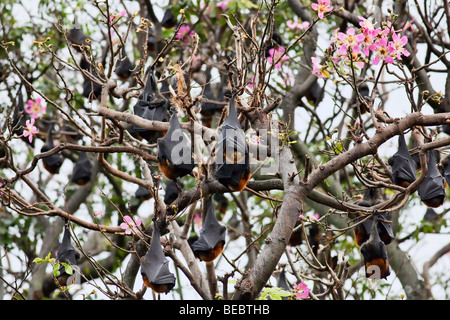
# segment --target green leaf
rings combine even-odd
[[[60,275],[60,270],[59,272],[60,264],[58,261],[53,267],[53,275],[57,277]]]
[[[70,275],[74,274],[73,273],[73,269],[69,264],[65,263],[61,263],[65,268],[65,272]]]
[[[35,258],[33,261],[33,263],[41,264],[41,263],[45,262],[45,260],[41,258]]]

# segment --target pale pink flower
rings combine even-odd
[[[334,7],[330,6],[330,0],[318,0],[318,3],[312,3],[311,6],[313,10],[317,11],[319,19],[323,19],[324,18],[324,14],[329,12],[333,10],[333,8]]]
[[[401,37],[395,33],[393,33],[392,36],[392,40],[389,44],[388,48],[390,49],[392,53],[397,59],[402,60],[401,56],[403,55],[407,57],[411,54],[404,48],[404,47],[408,41],[407,37],[405,36]]]
[[[202,218],[200,214],[198,213],[197,212],[194,216],[193,221],[195,225],[196,225],[198,229],[201,229],[202,225]]]
[[[275,69],[280,69],[281,67],[282,62],[291,59],[286,55],[285,54],[285,48],[282,46],[281,46],[276,49],[275,48],[271,48],[269,51],[269,57],[267,57],[267,61],[272,64],[276,63],[275,65]]]
[[[249,83],[248,82],[248,87],[252,89],[253,89],[254,85],[255,78],[256,77],[252,76]]]
[[[301,23],[297,21],[295,22],[291,20],[288,20],[286,23],[287,27],[294,30],[296,29],[299,30],[304,30],[308,29],[308,28],[310,24],[308,21],[301,22]]]
[[[319,78],[324,78],[328,77],[324,74],[324,68],[320,63],[318,59],[314,57],[312,57],[311,60],[313,64],[313,68],[312,73],[315,75]]]
[[[95,217],[99,216],[103,217],[103,215],[104,215],[102,211],[95,211],[93,212],[94,216],[97,216]]]
[[[294,283],[294,288],[295,294],[298,299],[303,299],[308,297],[310,291],[311,291],[304,282],[299,283],[301,284]]]
[[[353,28],[349,28],[346,33],[339,32],[338,34],[338,38],[341,42],[342,44],[339,49],[339,53],[341,54],[345,54],[350,48],[353,53],[359,53],[360,51],[359,44],[364,41],[364,35],[362,34],[355,34],[355,30]]]
[[[191,28],[191,27],[187,25],[184,25],[180,27],[175,37],[175,38],[184,42],[187,42],[189,39],[194,33],[193,29],[192,31]]]
[[[23,135],[25,138],[28,137],[29,142],[32,143],[32,141],[35,135],[38,131],[38,129],[34,126],[35,120],[36,119],[30,119],[32,120],[27,120],[24,128]]]
[[[129,216],[128,215],[124,216],[124,223],[123,221],[120,225],[120,228],[125,230],[125,234],[130,235],[131,233],[136,234],[135,229],[141,225],[141,223],[142,223],[140,219],[136,219],[134,223],[133,219]]]
[[[358,16],[358,18],[362,21],[359,24],[361,28],[365,29],[363,30],[367,30],[371,31],[374,30],[374,24],[369,20],[361,16]]]
[[[217,8],[220,8],[223,12],[231,1],[232,3],[232,0],[226,0],[222,1],[219,1],[216,5]]]
[[[392,51],[387,45],[387,38],[382,38],[378,43],[374,51],[375,55],[374,59],[373,60],[373,64],[376,65],[381,61],[385,61],[387,63],[393,63],[394,61],[393,56],[392,58],[391,51]]]
[[[27,100],[29,101],[26,103],[27,108],[25,109],[26,113],[31,114],[34,119],[41,117],[39,116],[46,112],[46,105],[44,105],[41,98],[36,98],[36,100],[35,101],[31,100]]]

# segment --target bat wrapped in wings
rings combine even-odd
[[[71,244],[69,227],[67,220],[64,228],[64,232],[62,241],[57,253],[57,261],[67,264],[71,266],[77,266],[78,262],[79,254]],[[66,267],[61,264],[59,270],[60,273],[57,279],[60,285],[63,286],[70,285],[66,283],[68,279],[71,275],[66,272]]]
[[[390,273],[388,256],[386,246],[384,242],[380,238],[377,227],[378,223],[372,223],[370,235],[369,239],[363,243],[360,249],[362,256],[363,254],[365,269],[365,273],[367,278],[376,279],[387,278]]]
[[[190,141],[184,133],[175,112],[171,116],[169,130],[165,136],[157,140],[158,146],[158,152],[157,159],[159,168],[168,179],[173,180],[182,177],[191,173],[195,166]]]
[[[373,216],[379,216],[380,220],[377,219],[377,228],[379,236],[383,242],[387,245],[391,243],[394,238],[393,231],[390,222],[389,213],[377,213]],[[368,218],[368,219],[358,224],[355,227],[353,231],[355,241],[359,247],[369,239],[372,226],[374,218]],[[356,223],[364,220],[365,216],[360,216],[356,219]]]
[[[161,95],[157,87],[154,71],[150,69],[145,87],[143,92],[136,103],[133,108],[134,114],[145,119],[149,120],[165,122],[169,121],[169,101]],[[153,144],[164,133],[154,131],[137,126],[133,126],[133,130],[142,138]]]
[[[434,152],[430,152],[428,160],[428,167],[427,174],[418,187],[418,193],[422,201],[425,205],[429,207],[436,208],[442,205],[445,197],[445,190],[444,188],[445,180],[442,176],[437,167],[437,165]]]
[[[190,245],[194,253],[194,255],[202,261],[209,262],[213,261],[222,251],[224,246],[225,242],[226,227],[220,224],[217,219],[214,208],[212,197],[210,197],[207,202],[206,207],[206,212],[198,240],[197,240]]]
[[[146,254],[141,259],[141,273],[145,286],[150,288],[157,293],[168,293],[175,285],[176,277],[169,271],[169,261],[165,256],[162,247],[160,238],[161,236],[160,231],[155,221],[153,223],[153,232],[150,246]]]
[[[392,174],[395,184],[406,188],[413,182],[416,180],[416,165],[414,160],[410,154],[407,147],[405,139],[403,134],[400,134],[398,140],[399,145],[398,150],[393,156],[391,164],[392,170]]]
[[[235,95],[233,95],[229,104],[229,111],[228,116],[222,125],[221,138],[218,143],[216,155],[217,161],[217,168],[215,175],[219,182],[233,191],[240,191],[244,189],[250,177],[249,152],[249,148],[245,138],[245,134],[239,122],[235,105]]]
[[[50,173],[53,174],[59,173],[60,167],[61,167],[63,162],[63,158],[61,154],[59,152],[51,155],[42,159],[44,168]],[[49,125],[46,143],[42,146],[41,151],[43,153],[51,150],[55,147],[53,139],[53,129],[54,125],[53,123]]]
[[[74,166],[72,175],[71,180],[74,183],[81,186],[87,184],[91,179],[92,169],[92,165],[85,152],[84,153],[83,151],[79,153],[79,156]]]

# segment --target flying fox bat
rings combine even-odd
[[[175,285],[176,277],[169,271],[169,261],[165,256],[162,249],[160,237],[161,237],[160,231],[155,221],[153,223],[153,232],[150,246],[146,254],[141,259],[141,273],[145,286],[150,288],[157,293],[168,293]]]
[[[391,164],[392,170],[392,174],[395,184],[406,188],[413,182],[416,180],[416,165],[413,159],[408,150],[405,140],[404,135],[400,134],[398,139],[399,147],[397,152],[393,155]]]
[[[102,90],[102,86],[88,78],[83,75],[84,76],[83,89],[82,96],[89,99],[89,101],[91,101],[95,99],[100,99],[101,94]],[[80,62],[80,68],[81,68],[92,74],[93,76],[98,77],[97,73],[90,63],[86,60],[84,56],[83,56]]]
[[[297,230],[293,230],[289,239],[289,240],[288,244],[291,246],[296,246],[301,244],[302,242],[303,235],[303,231],[301,227],[299,227],[301,224],[301,220],[299,219],[297,219],[294,229],[297,228],[298,228]]]
[[[448,156],[442,160],[441,165],[442,170],[442,174],[444,177],[447,184],[448,185],[450,185],[450,155]]]
[[[426,212],[423,218],[426,221],[434,221],[438,220],[439,216],[432,208],[427,208]]]
[[[159,121],[165,122],[169,121],[169,101],[161,95],[157,87],[154,71],[150,69],[145,87],[137,102],[133,108],[134,114],[148,120]],[[157,132],[136,126],[132,128],[144,139],[151,143],[153,143],[165,133]]]
[[[210,197],[207,202],[206,207],[206,212],[198,240],[192,243],[191,247],[193,251],[194,255],[202,261],[209,262],[213,261],[222,251],[225,243],[225,239],[226,227],[220,224],[217,220],[214,208],[212,197]]]
[[[218,144],[217,159],[217,164],[218,166],[215,175],[219,182],[233,191],[240,191],[244,189],[250,178],[249,153],[248,145],[246,141],[244,132],[242,129],[238,119],[235,104],[235,95],[233,95],[229,104],[229,114],[222,126],[221,139]]]
[[[88,45],[90,44],[86,41],[88,38],[83,32],[78,22],[76,16],[73,23],[75,25],[68,31],[67,36],[68,39],[71,44],[78,52],[82,51],[80,47],[80,46],[84,45]]]
[[[79,254],[71,244],[69,227],[66,219],[66,223],[64,227],[64,232],[62,242],[58,250],[57,255],[57,261],[68,264],[72,266],[77,266],[78,262]],[[71,275],[67,274],[65,270],[65,266],[61,264],[59,269],[60,275],[56,278],[61,286],[66,286],[71,284],[67,284],[67,280]]]
[[[183,132],[175,112],[171,116],[169,129],[165,137],[157,139],[158,147],[158,152],[157,159],[159,168],[168,179],[173,180],[184,176],[191,173],[195,166],[190,145],[190,142]]]
[[[63,158],[61,154],[60,153],[56,153],[54,154],[49,156],[42,159],[44,168],[51,174],[55,174],[59,173],[60,167],[61,167],[63,162]],[[53,139],[53,133],[52,135],[54,125],[53,123],[49,125],[47,137],[46,142],[42,147],[41,149],[41,153],[46,152],[51,150],[55,147]]]
[[[118,76],[120,80],[125,81],[130,77],[134,68],[134,67],[126,54],[125,48],[123,46],[122,51],[121,59],[117,61],[116,66],[115,72],[117,76]]]
[[[135,197],[141,201],[149,200],[152,196],[149,190],[141,185],[140,184],[135,192]]]
[[[387,252],[386,246],[382,240],[381,240],[378,232],[377,223],[372,223],[372,225],[369,239],[363,243],[360,249],[362,256],[363,254],[365,269],[366,277],[376,279],[386,278],[390,274],[388,257]]]
[[[378,204],[382,202],[382,199],[377,188],[369,188],[364,192],[363,199],[357,203],[360,206],[367,207],[371,207]]]
[[[161,21],[161,26],[167,29],[170,29],[176,26],[177,22],[177,21],[174,14],[172,13],[171,8],[167,8],[164,13],[164,15]]]
[[[375,220],[378,215],[381,219],[376,221],[379,236],[383,242],[387,245],[391,243],[394,238],[393,230],[390,223],[381,220],[390,221],[388,213],[374,213]],[[372,227],[373,221],[374,218],[369,218],[355,227],[353,231],[355,240],[358,246],[362,246],[362,244],[366,242],[369,238]],[[360,216],[356,220],[356,223],[364,219],[364,216]]]
[[[169,205],[174,201],[176,200],[179,194],[179,191],[175,184],[176,182],[180,188],[181,190],[184,186],[184,184],[180,181],[168,180],[166,184],[164,199],[164,204]]]
[[[72,182],[80,186],[85,185],[91,180],[92,169],[92,165],[85,152],[79,152],[79,156],[77,160],[73,169],[73,171],[71,179]]]
[[[427,174],[418,187],[418,193],[422,201],[425,205],[429,207],[436,208],[442,205],[445,197],[445,191],[444,186],[445,180],[440,173],[438,169],[434,153],[430,152],[429,154]]]

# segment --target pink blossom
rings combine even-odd
[[[311,5],[312,9],[318,12],[318,15],[319,19],[323,19],[324,18],[324,14],[329,12],[333,10],[333,8],[334,7],[330,6],[330,0],[318,0],[318,3],[312,3]]]
[[[130,235],[131,233],[136,234],[135,229],[141,225],[141,221],[140,219],[136,219],[135,223],[132,218],[130,216],[126,215],[125,217],[124,215],[124,222],[123,222],[120,224],[120,228],[125,230],[125,234]]]
[[[220,8],[223,12],[231,1],[232,3],[232,0],[226,0],[222,1],[219,1],[216,5],[217,8]]]
[[[364,31],[367,30],[371,31],[374,30],[374,24],[369,20],[361,16],[358,16],[358,18],[362,21],[359,24],[360,26]]]
[[[99,216],[103,217],[103,215],[104,215],[102,211],[95,211],[93,212],[94,216],[97,216],[95,217]]]
[[[313,57],[312,56],[311,60],[313,64],[313,68],[312,73],[316,75],[319,78],[323,78],[327,77],[324,73],[324,68],[320,63],[317,58]]]
[[[26,113],[31,114],[34,119],[35,119],[39,118],[41,114],[45,113],[46,109],[46,105],[43,105],[42,103],[42,99],[37,97],[35,101],[29,99],[26,105],[27,106],[26,110]]]
[[[38,131],[38,129],[34,126],[35,120],[36,119],[26,120],[26,125],[24,128],[23,135],[25,138],[28,137],[29,142],[32,143],[32,141],[35,135]]]
[[[298,22],[291,21],[293,20],[288,20],[286,23],[287,27],[294,30],[296,29],[299,30],[304,30],[308,29],[308,28],[310,24],[308,21],[301,22],[301,23],[297,21]]]
[[[373,60],[373,64],[376,65],[381,61],[385,61],[387,63],[391,63],[395,62],[391,54],[392,50],[387,46],[387,38],[382,38],[378,43],[374,51],[375,52],[375,56]]]
[[[197,212],[194,216],[193,221],[198,228],[199,230],[202,226],[202,218],[200,214],[198,213]]]
[[[254,85],[255,78],[256,77],[252,76],[248,84],[248,87],[252,89],[253,89]]]
[[[275,66],[276,69],[280,69],[281,68],[281,64],[282,62],[290,59],[286,54],[285,56],[285,48],[282,46],[281,46],[276,49],[275,48],[271,48],[269,51],[269,57],[267,57],[267,61],[270,63],[276,63]]]
[[[345,54],[350,48],[353,53],[359,53],[360,51],[359,44],[364,41],[364,37],[365,38],[363,34],[355,34],[355,30],[353,28],[349,28],[346,34],[341,32],[338,33],[338,38],[341,42],[342,44],[339,49],[339,53],[341,54]]]
[[[401,56],[403,55],[407,57],[411,54],[404,48],[404,47],[408,41],[407,37],[405,36],[401,37],[395,33],[394,32],[392,36],[392,40],[389,44],[388,48],[397,59],[402,60]]]
[[[310,291],[311,291],[304,282],[302,282],[299,284],[294,283],[294,288],[295,294],[298,299],[303,299],[308,297]]]
[[[187,42],[189,39],[194,33],[193,29],[192,31],[189,25],[184,25],[180,27],[175,37],[175,38],[184,42]]]

